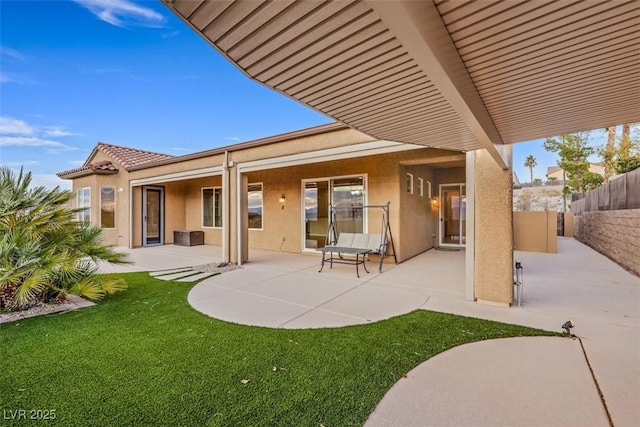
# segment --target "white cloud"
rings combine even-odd
[[[64,180],[60,178],[54,174],[40,174],[32,173],[32,179],[31,186],[34,187],[40,186],[52,189],[58,186],[62,189],[67,190],[72,190],[72,184],[70,180]]]
[[[37,160],[24,160],[26,161],[16,162],[4,162],[3,165],[13,169],[18,170],[22,167],[23,167],[28,170],[29,168],[30,167],[37,166],[41,164],[41,162]]]
[[[167,38],[172,38],[177,36],[181,33],[180,32],[179,30],[175,30],[173,31],[172,31],[162,34],[162,38],[169,39]]]
[[[134,3],[129,0],[73,0],[87,9],[101,20],[118,27],[137,26],[157,27],[162,26],[165,22],[165,18],[159,13],[149,8],[143,7]]]
[[[232,141],[239,142],[240,140],[240,138],[236,136],[232,136],[228,137],[224,137],[223,139]]]
[[[24,136],[20,135],[16,136],[10,136],[0,135],[0,147],[18,146],[19,147],[41,147],[47,149],[47,151],[52,152],[66,151],[75,150],[75,148],[56,141],[30,136]]]
[[[0,117],[0,134],[5,135],[20,135],[25,136],[34,134],[34,128],[25,122],[25,121],[8,117]]]
[[[53,137],[58,137],[71,136],[80,135],[80,134],[69,131],[60,126],[48,126],[50,127],[46,127],[44,131],[45,135]]]
[[[38,147],[45,148],[49,152],[53,153],[63,151],[68,151],[75,150],[75,148],[50,138],[56,138],[81,134],[69,131],[62,126],[37,126],[22,120],[4,116],[0,116],[0,146],[27,147],[37,148]]]
[[[13,49],[9,48],[5,46],[0,46],[0,56],[1,56],[7,59],[11,59],[16,60],[23,61],[27,58],[24,55],[17,51]]]

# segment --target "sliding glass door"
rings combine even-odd
[[[354,176],[352,177],[328,178],[303,181],[304,201],[304,234],[303,239],[304,249],[314,249],[324,247],[327,243],[328,230],[331,225],[336,235],[342,232],[364,232],[365,226],[365,221],[362,207],[365,203],[365,176]],[[332,224],[331,219],[330,204],[335,208],[335,214]]]

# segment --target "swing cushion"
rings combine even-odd
[[[378,254],[383,246],[383,236],[380,234],[347,233],[344,232],[339,234],[338,240],[334,247],[360,249],[367,249]],[[333,246],[327,246],[330,248]]]
[[[380,234],[368,234],[368,243],[366,247],[366,248],[370,249],[375,253],[379,253],[383,246],[383,236]]]
[[[353,233],[346,233],[342,232],[339,236],[337,241],[335,245],[337,247],[346,247],[348,248],[357,247],[353,245],[353,243],[355,234]]]

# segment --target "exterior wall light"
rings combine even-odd
[[[438,200],[437,196],[433,196],[431,201],[432,205],[433,208],[437,208],[438,206]]]
[[[286,197],[284,193],[280,195],[279,201],[281,205],[281,209],[284,209],[284,206],[286,202]]]

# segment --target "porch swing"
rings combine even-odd
[[[357,276],[359,277],[358,265],[362,265],[368,274],[365,263],[365,255],[372,254],[380,255],[379,266],[379,272],[382,272],[382,265],[385,257],[393,255],[395,263],[398,263],[389,221],[389,210],[390,202],[384,205],[367,205],[350,207],[353,211],[362,210],[364,215],[364,209],[382,209],[382,215],[381,230],[380,234],[338,232],[336,226],[336,207],[330,203],[329,206],[329,224],[327,229],[326,242],[326,246],[317,250],[323,253],[320,273],[324,266],[325,261],[330,261],[332,267],[332,263],[342,263],[355,264]],[[343,255],[356,255],[356,260],[345,259]],[[391,254],[386,254],[390,243],[391,249]],[[338,253],[338,259],[333,257],[333,253]],[[331,254],[329,258],[325,257],[327,253]]]

